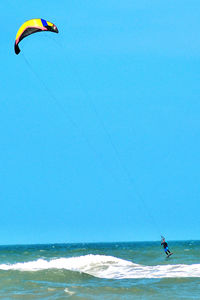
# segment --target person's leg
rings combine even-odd
[[[171,253],[168,247],[167,246],[167,250],[169,254]]]
[[[165,250],[166,255],[170,254],[170,249],[169,251],[168,247],[166,247]]]

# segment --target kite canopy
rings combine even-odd
[[[34,33],[42,31],[49,31],[53,32],[58,33],[58,30],[56,26],[52,23],[43,19],[33,19],[26,21],[19,29],[17,33],[14,47],[16,55],[17,54],[21,53],[18,45],[22,39]]]

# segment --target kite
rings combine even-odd
[[[44,31],[48,31],[58,33],[58,30],[56,26],[52,23],[43,19],[33,19],[26,21],[19,29],[17,33],[14,47],[16,55],[17,53],[17,56],[20,52],[19,46],[18,46],[22,39],[34,33]]]

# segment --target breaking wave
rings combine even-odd
[[[168,265],[144,266],[111,256],[99,255],[86,255],[77,257],[53,259],[49,261],[48,260],[40,259],[33,261],[21,263],[9,264],[0,264],[0,270],[14,270],[31,272],[52,269],[61,269],[83,273],[91,275],[98,278],[115,279],[147,278],[167,278],[190,277],[200,277],[200,264],[184,265],[186,264]]]

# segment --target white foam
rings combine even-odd
[[[67,288],[64,289],[64,290],[67,294],[72,295],[76,293],[72,291],[71,291]]]
[[[62,269],[84,273],[97,277],[102,278],[112,279],[135,278],[166,278],[189,277],[200,277],[200,264],[187,265],[183,264],[175,265],[168,265],[146,266],[135,264],[129,261],[110,256],[98,255],[86,255],[84,256],[67,258],[63,258],[55,259],[49,261],[42,259],[37,260],[28,262],[12,264],[0,264],[0,270],[36,271],[42,270],[53,269]]]

